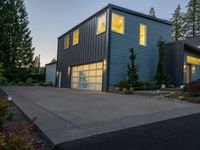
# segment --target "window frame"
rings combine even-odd
[[[64,38],[64,49],[69,49],[70,47],[70,35],[68,33]],[[69,43],[68,47],[67,47],[66,43],[67,45],[66,40],[68,37],[69,39]]]
[[[80,35],[80,31],[81,30],[77,29],[73,31],[73,46],[75,46],[79,44]],[[75,36],[75,32],[77,32],[78,30],[78,43],[75,43],[74,36],[75,38],[74,34]]]
[[[147,47],[147,41],[148,37],[147,39],[148,33],[148,28],[147,24],[143,23],[140,23],[139,28],[139,45],[145,47]],[[141,26],[144,25],[145,27],[145,36],[144,34],[145,38],[145,44],[141,44],[141,40],[140,42],[141,38]]]
[[[97,22],[96,35],[99,35],[106,32],[107,30],[107,13],[105,12],[103,13],[97,17]],[[104,16],[105,14],[106,21],[105,19],[106,28],[105,26],[105,31],[101,32],[98,32],[99,24],[99,18]]]
[[[119,34],[124,35],[125,33],[125,16],[122,15],[118,13],[114,12],[112,12],[111,17],[111,31]],[[112,27],[113,21],[113,14],[114,14],[123,18],[123,33],[119,32],[118,33],[115,29],[114,31]]]

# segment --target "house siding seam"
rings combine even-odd
[[[130,48],[134,47],[137,53],[136,64],[140,65],[139,72],[139,80],[154,80],[155,73],[156,73],[158,58],[158,50],[156,46],[157,42],[161,36],[162,36],[164,40],[168,42],[169,41],[171,40],[171,26],[151,20],[144,18],[143,18],[126,13],[115,10],[111,11],[121,15],[125,16],[125,34],[123,35],[113,32],[111,32],[110,66],[110,89],[118,83],[123,80],[127,80],[127,65],[129,62],[129,48]],[[147,26],[147,45],[146,47],[142,46],[139,45],[139,29],[140,23],[146,24]]]

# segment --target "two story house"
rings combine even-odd
[[[102,91],[108,91],[121,81],[127,79],[127,65],[129,62],[129,48],[135,48],[137,54],[136,63],[140,66],[138,74],[139,74],[139,80],[143,80],[150,81],[154,80],[157,68],[158,58],[158,49],[156,45],[161,36],[166,41],[170,41],[171,37],[171,23],[168,21],[147,15],[114,5],[110,4],[105,7],[61,36],[58,39],[57,64],[56,85],[60,87],[91,90]]]

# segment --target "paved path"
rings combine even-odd
[[[36,124],[51,141],[55,145],[71,141],[105,133],[112,132],[124,129],[165,120],[194,114],[200,113],[200,105],[166,100],[160,100],[156,98],[152,98],[143,96],[121,95],[117,94],[94,92],[65,89],[51,88],[37,87],[1,87],[8,95],[13,97],[13,100],[28,117],[31,118],[38,117]]]

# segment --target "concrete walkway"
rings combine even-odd
[[[136,95],[125,95],[106,93],[83,91],[68,89],[49,88],[41,87],[1,87],[8,95],[13,97],[13,100],[26,115],[30,118],[38,117],[36,124],[41,131],[45,134],[54,145],[96,135],[133,127],[151,123],[193,114],[200,113],[200,105],[188,103],[172,101],[170,100],[161,100],[154,97],[148,97]]]

